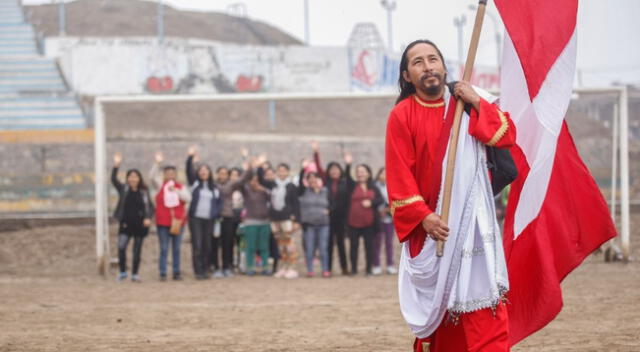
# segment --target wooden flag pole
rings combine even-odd
[[[445,178],[443,200],[441,220],[448,224],[450,210],[451,196],[458,142],[462,115],[465,103],[462,99],[458,99],[455,106],[454,118],[449,146]],[[483,21],[486,8],[487,0],[480,0],[476,15],[475,22],[468,53],[465,64],[462,81],[469,82],[471,77],[475,60]],[[438,240],[436,253],[438,257],[442,257],[444,250],[444,241]]]

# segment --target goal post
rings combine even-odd
[[[95,140],[94,144],[95,178],[95,227],[97,264],[99,274],[106,276],[110,262],[108,211],[107,150],[106,118],[104,104],[116,103],[121,104],[127,103],[182,102],[249,101],[264,101],[268,102],[267,114],[272,125],[275,120],[275,105],[277,101],[337,99],[358,99],[395,98],[396,94],[390,93],[261,93],[235,94],[181,95],[143,95],[121,96],[97,96],[94,101],[94,132]],[[629,258],[630,192],[629,186],[628,93],[627,86],[619,87],[595,88],[575,88],[573,93],[613,93],[617,95],[617,102],[613,119],[612,138],[613,142],[611,215],[615,219],[616,212],[617,176],[617,168],[619,164],[620,188],[620,209],[621,219],[619,229],[619,233],[623,257],[626,262]],[[615,147],[620,148],[617,154]]]

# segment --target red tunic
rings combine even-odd
[[[412,258],[419,253],[426,238],[426,234],[421,224],[422,220],[435,210],[441,182],[442,161],[445,155],[455,108],[455,100],[451,98],[449,112],[445,118],[445,100],[423,101],[414,95],[398,103],[391,112],[388,120],[386,136],[386,169],[390,204],[398,237],[401,242],[409,240]],[[508,148],[515,144],[516,134],[514,125],[507,112],[501,112],[497,107],[481,98],[480,111],[471,110],[468,133],[487,145],[503,148]]]

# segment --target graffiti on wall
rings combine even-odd
[[[394,88],[398,77],[399,61],[395,55],[378,50],[370,49],[350,49],[350,54],[351,86],[352,90],[374,91],[389,90]]]

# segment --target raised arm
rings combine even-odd
[[[119,193],[123,191],[124,187],[124,186],[120,181],[118,178],[118,171],[122,161],[122,157],[120,153],[115,153],[114,156],[114,165],[112,169],[111,176],[111,181],[113,185]]]
[[[257,169],[257,173],[259,182],[262,186],[266,188],[271,189],[275,188],[277,185],[275,181],[271,180],[266,180],[264,177],[265,169],[261,166],[260,165]]]
[[[151,168],[149,174],[150,186],[155,190],[159,190],[162,185],[162,176],[160,173],[160,165],[164,159],[162,152],[156,152],[155,157],[154,163]]]
[[[195,172],[194,165],[194,160],[196,153],[195,147],[191,146],[193,147],[189,147],[188,152],[188,157],[186,161],[186,169],[185,167],[187,179],[189,186],[193,186],[197,179],[197,176]]]
[[[301,166],[299,174],[298,185],[298,196],[302,196],[306,190],[306,186],[304,184],[304,180],[305,170],[308,165],[307,159],[306,161],[305,159],[301,165]]]
[[[316,141],[312,141],[311,145],[313,152],[313,156],[314,162],[316,166],[317,172],[319,176],[322,180],[326,180],[327,177],[326,170],[323,169],[320,159],[318,143]]]
[[[353,161],[352,155],[348,152],[344,154],[345,166],[344,176],[346,181],[347,193],[347,194],[351,194],[356,185],[356,183],[351,174],[351,165]]]

